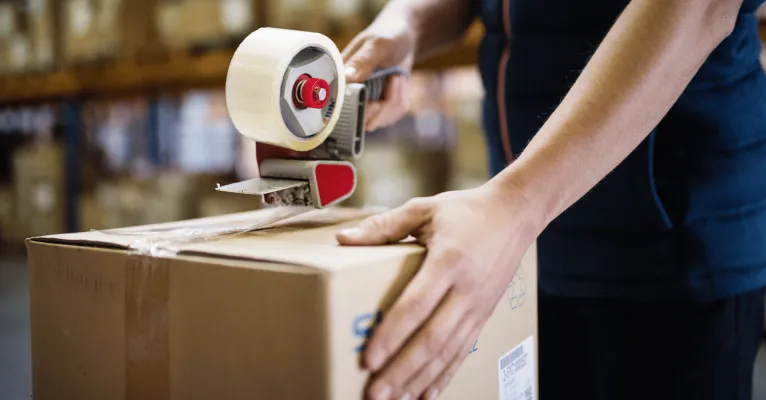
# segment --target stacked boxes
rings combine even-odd
[[[257,0],[219,0],[215,1],[205,0],[159,0],[155,10],[155,21],[160,38],[165,45],[173,49],[182,49],[200,46],[214,46],[224,44],[233,39],[237,41],[251,32],[257,26],[258,4]]]
[[[156,45],[156,36],[152,19],[155,0],[63,0],[61,12],[61,31],[62,51],[65,63],[78,63],[126,55],[132,56],[152,51]]]
[[[19,228],[25,237],[49,234],[65,231],[64,160],[63,147],[57,143],[41,143],[28,146],[19,150],[14,154],[13,165],[14,170],[15,212]]]

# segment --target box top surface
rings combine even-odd
[[[335,233],[346,227],[352,226],[364,217],[371,215],[377,211],[345,208],[333,208],[320,210],[284,207],[167,223],[107,230],[53,235],[31,238],[31,242],[54,243],[101,248],[120,249],[156,257],[174,257],[178,255],[196,255],[280,263],[318,268],[331,271],[361,265],[388,257],[403,256],[423,251],[422,247],[410,243],[384,246],[362,247],[340,246],[335,239]]]

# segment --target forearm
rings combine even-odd
[[[517,160],[492,181],[502,187],[520,188],[530,201],[540,207],[544,225],[548,223],[584,195],[632,152],[668,112],[712,51],[731,31],[742,0],[633,0],[621,15],[565,98]]]
[[[469,27],[474,20],[477,2],[470,0],[391,0],[376,18],[375,23],[389,24],[393,21],[404,20],[410,24],[416,36],[416,61],[427,58],[447,48],[460,42]]]

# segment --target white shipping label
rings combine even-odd
[[[498,362],[499,400],[536,400],[535,379],[535,355],[534,340],[533,336],[529,336],[525,341],[509,352],[499,358]]]

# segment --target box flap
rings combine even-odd
[[[352,226],[361,219],[380,211],[373,209],[334,208],[318,210],[303,208],[282,207],[192,220],[125,228],[35,237],[31,241],[129,250],[157,257],[170,257],[178,255],[198,255],[275,262],[333,270],[363,264],[365,260],[379,259],[383,257],[399,257],[424,250],[419,246],[410,244],[370,247],[357,247],[339,246],[334,234],[345,227]]]

